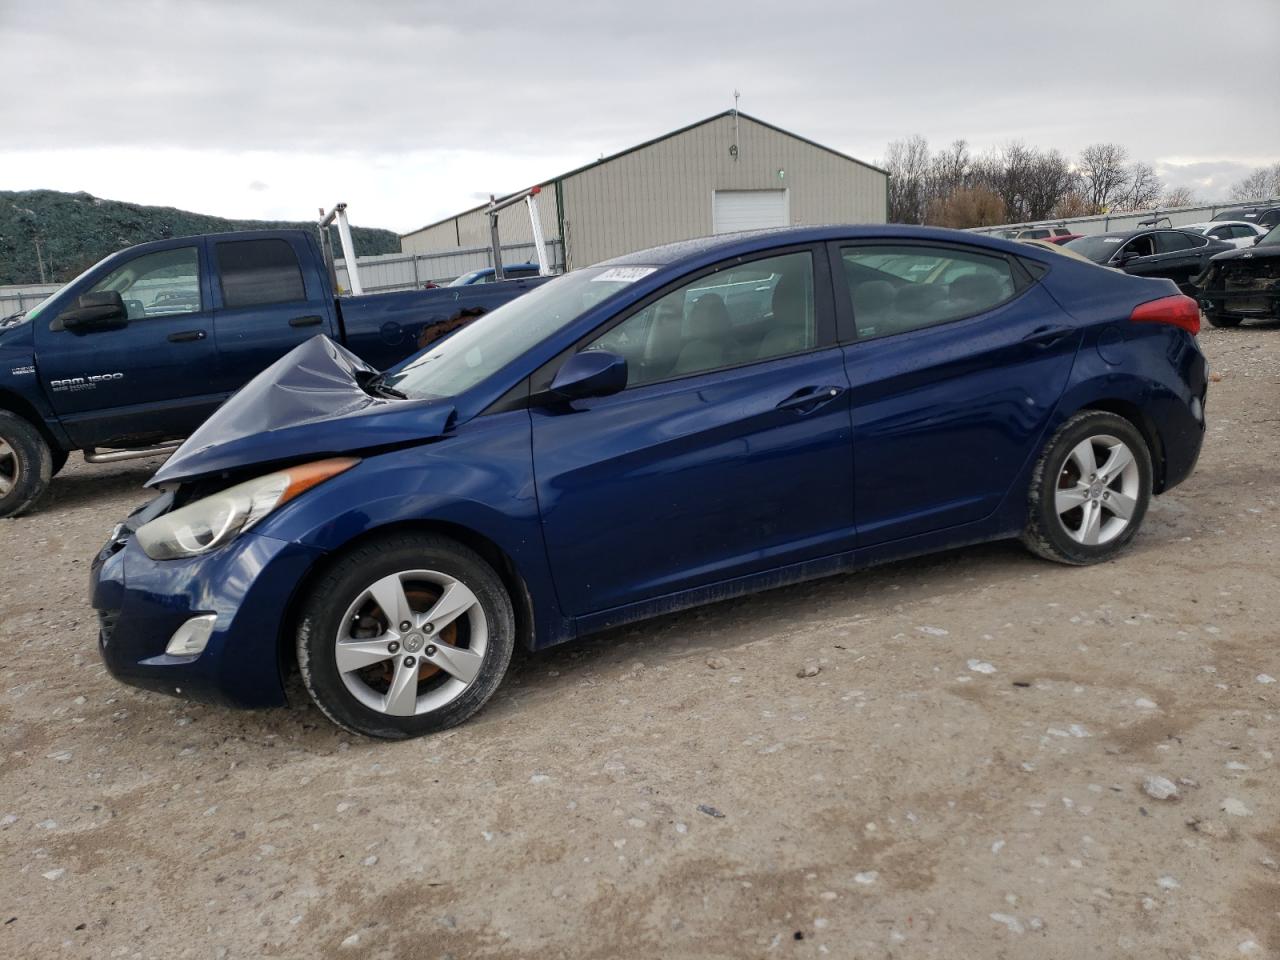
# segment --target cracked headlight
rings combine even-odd
[[[148,522],[136,531],[138,543],[150,559],[163,560],[196,556],[226,544],[280,506],[314,486],[351,468],[360,461],[356,458],[333,458],[300,465],[266,475],[231,487]]]

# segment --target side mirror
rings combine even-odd
[[[627,362],[624,357],[604,350],[588,350],[573,355],[559,369],[549,388],[550,395],[563,400],[570,400],[606,396],[620,392],[626,387],[628,378]]]
[[[1126,251],[1117,255],[1113,262],[1114,266],[1123,268],[1128,263],[1138,258],[1140,255],[1132,251]]]
[[[77,298],[75,306],[63,311],[58,320],[64,329],[82,333],[97,330],[117,329],[128,324],[127,311],[120,293],[116,291],[103,291],[84,294]]]

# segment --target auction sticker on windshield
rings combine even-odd
[[[642,266],[638,267],[612,267],[592,278],[593,282],[607,281],[629,283],[634,282],[654,272],[656,268]]]

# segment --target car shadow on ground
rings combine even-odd
[[[156,492],[145,487],[146,482],[164,461],[159,458],[149,458],[112,465],[94,465],[95,469],[64,472],[53,478],[47,492],[29,513],[33,514],[91,505],[99,501],[115,498],[132,493],[137,495],[135,506],[155,496]],[[124,518],[126,511],[112,521]]]

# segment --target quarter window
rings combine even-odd
[[[94,285],[91,292],[115,291],[120,293],[130,320],[196,312],[202,310],[198,249],[192,246],[166,250],[138,257],[122,265]]]
[[[585,347],[612,351],[627,358],[629,387],[770,359],[811,349],[816,343],[812,255],[801,252],[734,265],[702,277],[652,303]]]
[[[222,288],[224,307],[232,308],[306,300],[302,275],[297,256],[288,242],[278,238],[256,240],[220,242],[216,244],[216,253]]]
[[[842,249],[843,271],[851,297],[858,338],[880,337],[932,326],[984,312],[1013,297],[1017,288],[1010,263],[1002,258],[949,249],[901,246],[861,246]]]

